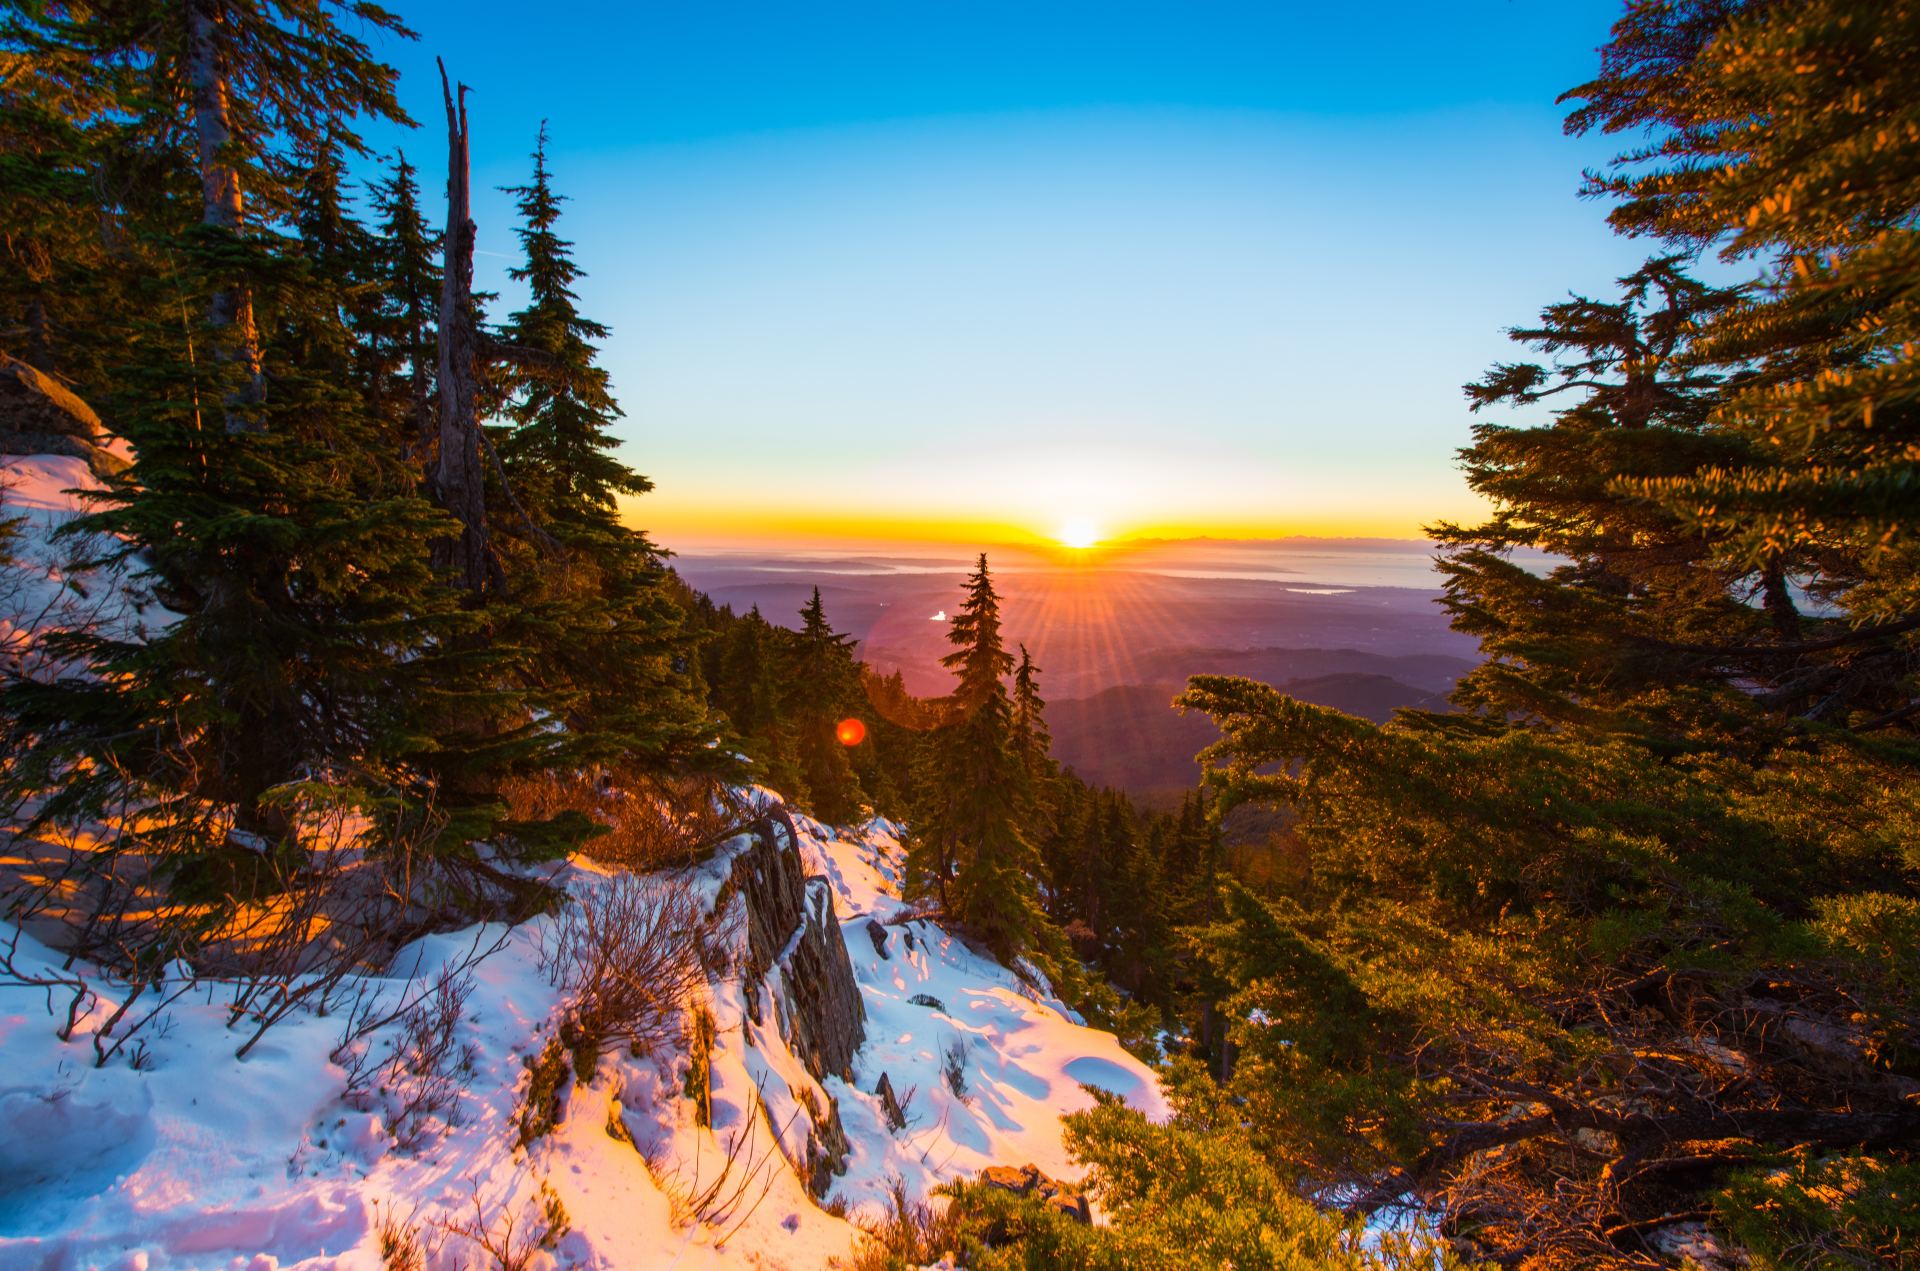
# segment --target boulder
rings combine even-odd
[[[1022,1195],[1032,1195],[1070,1219],[1085,1224],[1091,1223],[1090,1204],[1084,1195],[1069,1185],[1051,1177],[1030,1164],[1024,1167],[992,1166],[980,1171],[976,1179],[981,1184]]]
[[[770,994],[779,1033],[817,1081],[831,1074],[851,1081],[853,1057],[864,1040],[865,1013],[827,880],[804,875],[795,828],[784,810],[776,808],[752,827],[742,848],[732,857],[724,892],[739,895],[746,916],[743,986],[750,1019],[762,1020],[762,986],[777,974],[780,993]],[[795,1164],[814,1197],[824,1196],[834,1176],[844,1172],[850,1148],[835,1099],[806,1086],[795,1091],[809,1118],[804,1154]]]
[[[22,361],[0,353],[0,453],[22,455],[58,455],[82,458],[99,477],[110,477],[128,467],[125,461],[105,448],[108,437],[97,415],[88,404],[53,378]]]
[[[837,1102],[828,1096],[823,1109],[811,1089],[802,1089],[800,1100],[810,1119],[800,1172],[810,1192],[816,1199],[826,1196],[836,1175],[844,1174],[851,1149],[838,1110]]]
[[[55,380],[28,364],[0,353],[0,432],[7,434],[36,434],[77,438],[90,442],[98,441],[104,431],[98,417],[86,403]]]

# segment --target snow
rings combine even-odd
[[[544,917],[514,929],[478,928],[429,937],[394,961],[421,984],[502,936],[501,950],[477,963],[459,1033],[476,1058],[446,1123],[410,1149],[395,1144],[378,1109],[347,1100],[347,1070],[334,1058],[344,1021],[297,1014],[276,1026],[243,1062],[232,1057],[245,1032],[228,1030],[218,992],[185,994],[148,1033],[148,1067],[136,1071],[124,1053],[95,1069],[92,1035],[116,1005],[108,988],[67,1043],[54,1035],[66,1006],[40,989],[0,985],[0,1267],[376,1269],[383,1216],[396,1216],[429,1236],[434,1271],[484,1265],[477,1244],[434,1228],[472,1218],[533,1220],[543,1185],[563,1204],[573,1229],[545,1257],[565,1267],[819,1267],[853,1248],[856,1226],[816,1205],[791,1163],[804,1157],[807,1091],[836,1098],[852,1152],[828,1196],[876,1216],[896,1176],[915,1194],[991,1164],[1033,1164],[1059,1177],[1078,1173],[1062,1145],[1059,1115],[1092,1104],[1082,1082],[1117,1091],[1154,1116],[1165,1112],[1153,1075],[1106,1034],[1082,1027],[1039,991],[900,902],[900,827],[878,820],[854,834],[798,818],[803,859],[830,887],[869,1018],[853,1081],[815,1082],[772,1025],[752,1024],[738,980],[715,979],[706,1003],[715,1018],[711,1130],[698,1127],[683,1089],[688,1059],[679,1049],[604,1060],[592,1083],[573,1092],[559,1127],[523,1150],[514,1135],[531,1059],[551,1035],[561,1004],[538,963]],[[738,1194],[704,1219],[688,1213],[687,1199],[717,1180],[730,1147],[744,1139],[724,1194]],[[907,1108],[908,1127],[891,1133],[874,1087],[885,1072]],[[58,969],[60,957],[21,935],[14,961],[27,974]],[[739,840],[693,873],[693,884],[712,899]],[[942,1056],[957,1040],[965,1045],[962,1094],[942,1076]],[[581,860],[561,878],[573,890],[605,885],[605,872]],[[390,995],[407,991],[403,973],[364,986]],[[867,929],[871,918],[883,922],[884,957]]]
[[[82,460],[73,456],[0,456],[0,518],[20,521],[12,550],[15,560],[0,573],[0,654],[22,673],[38,677],[50,676],[63,668],[40,651],[42,637],[54,630],[91,626],[108,636],[126,638],[169,625],[179,616],[158,603],[133,581],[139,567],[129,562],[89,569],[77,563],[116,545],[100,536],[55,537],[55,532],[90,509],[84,497],[106,489]]]
[[[1154,1075],[1106,1034],[1087,1028],[1030,973],[1020,977],[912,911],[900,898],[903,827],[881,819],[845,832],[796,816],[811,906],[831,895],[869,1019],[852,1080],[816,1082],[780,1035],[779,975],[761,990],[773,1008],[754,1024],[737,973],[715,975],[700,1002],[714,1018],[710,1128],[699,1126],[685,1088],[690,1059],[681,1045],[603,1059],[591,1083],[572,1089],[556,1129],[522,1148],[517,1131],[533,1060],[554,1034],[564,1005],[540,964],[554,918],[437,934],[403,949],[387,972],[351,982],[364,1003],[413,1001],[446,969],[467,968],[471,985],[454,1032],[469,1059],[451,1101],[407,1134],[392,1097],[351,1092],[345,1014],[295,1013],[273,1027],[243,1061],[235,1057],[251,1022],[229,1028],[222,986],[191,983],[177,964],[127,1018],[181,991],[138,1039],[96,1067],[96,1040],[127,991],[0,921],[0,954],[10,947],[17,980],[0,973],[0,1268],[263,1271],[369,1271],[383,1266],[382,1229],[418,1233],[431,1271],[490,1265],[463,1225],[538,1231],[548,1195],[564,1208],[571,1230],[534,1255],[532,1267],[816,1268],[854,1248],[859,1228],[813,1201],[793,1163],[803,1160],[812,1105],[835,1099],[851,1151],[829,1194],[858,1216],[878,1214],[894,1177],[914,1194],[991,1164],[1032,1165],[1060,1177],[1079,1173],[1063,1147],[1059,1115],[1092,1104],[1082,1082],[1118,1092],[1154,1117],[1166,1112]],[[49,627],[90,620],[134,636],[175,619],[132,582],[133,565],[89,571],[72,566],[88,545],[50,538],[100,485],[79,459],[15,456],[0,461],[0,514],[25,521],[0,599],[0,648],[31,674],[56,669],[33,659]],[[681,877],[707,909],[718,899],[742,837]],[[23,982],[85,974],[96,993],[66,1042],[58,1037],[72,994]],[[553,877],[576,895],[610,884],[608,871],[581,857]],[[906,1108],[908,1127],[892,1133],[874,1089],[884,1072]],[[362,1042],[378,1059],[399,1040],[397,1021]],[[942,1075],[946,1052],[964,1046],[959,1092]]]

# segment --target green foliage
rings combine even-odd
[[[373,283],[372,311],[365,320],[368,333],[366,347],[374,405],[401,453],[423,466],[435,436],[433,380],[436,371],[438,306],[441,288],[440,239],[422,210],[416,169],[398,152],[388,175],[371,188],[372,209],[378,218],[369,271]]]
[[[1064,1117],[1069,1148],[1090,1168],[1085,1185],[1112,1221],[1106,1226],[1082,1225],[1039,1200],[973,1182],[954,1186],[947,1224],[960,1232],[953,1242],[962,1266],[983,1271],[1054,1268],[1208,1271],[1223,1267],[1378,1269],[1463,1266],[1447,1245],[1420,1231],[1366,1235],[1359,1224],[1317,1209],[1283,1178],[1240,1129],[1241,1118],[1201,1072],[1185,1065],[1175,1069],[1171,1080],[1177,1111],[1170,1122],[1157,1125],[1110,1094],[1096,1091],[1094,1108]]]
[[[1783,1271],[1787,1268],[1909,1268],[1920,1264],[1920,1167],[1910,1164],[1891,1165],[1873,1156],[1857,1154],[1816,1159],[1800,1156],[1781,1165],[1738,1173],[1715,1201],[1716,1219],[1751,1253],[1756,1271]]]
[[[133,561],[182,620],[142,640],[83,630],[59,639],[60,650],[94,674],[10,686],[5,703],[20,759],[10,776],[22,792],[46,793],[42,816],[93,819],[129,800],[152,807],[150,851],[191,854],[218,845],[224,821],[272,841],[290,828],[277,792],[315,778],[355,785],[370,811],[397,798],[421,805],[420,764],[462,748],[460,735],[428,736],[437,703],[465,692],[476,662],[450,652],[471,621],[437,594],[420,545],[443,523],[385,450],[353,369],[361,236],[339,204],[338,155],[357,151],[356,118],[402,118],[391,94],[393,75],[324,7],[297,17],[275,9],[239,9],[209,37],[231,87],[231,142],[220,154],[250,199],[240,225],[202,224],[200,183],[178,139],[190,133],[193,104],[184,82],[186,24],[138,3],[59,11],[30,29],[34,60],[71,68],[96,94],[68,100],[69,122],[101,164],[162,165],[143,197],[102,207],[128,251],[76,261],[112,274],[113,283],[84,296],[119,346],[76,368],[102,413],[138,455],[125,479],[75,531],[106,534],[112,556]],[[528,733],[491,738],[497,750],[531,743]],[[374,14],[373,28],[399,29],[397,20]],[[250,322],[232,318],[237,295]]]
[[[511,275],[528,286],[528,304],[510,316],[500,333],[511,354],[501,385],[507,426],[498,429],[501,487],[491,490],[505,550],[515,562],[507,602],[493,607],[494,639],[538,650],[529,685],[541,708],[568,722],[567,759],[575,764],[612,762],[651,771],[725,770],[730,766],[693,673],[695,643],[657,550],[645,536],[621,523],[618,499],[647,493],[652,484],[616,457],[612,423],[621,415],[593,342],[607,338],[608,328],[579,314],[572,287],[583,274],[556,229],[563,199],[552,189],[542,125],[530,184],[511,188],[524,223],[518,232],[525,260]]]
[[[1783,1097],[1837,1146],[1873,1141],[1911,1114],[1883,1101],[1915,1068],[1913,868],[1904,827],[1914,786],[1911,768],[1870,748],[1833,743],[1780,753],[1764,768],[1708,753],[1680,761],[1661,748],[1599,732],[1436,729],[1419,720],[1382,727],[1297,701],[1249,681],[1197,676],[1182,703],[1212,713],[1224,737],[1204,754],[1220,808],[1251,799],[1289,809],[1309,866],[1305,888],[1291,900],[1223,886],[1218,917],[1187,932],[1203,996],[1226,1015],[1233,1091],[1258,1146],[1288,1177],[1374,1179],[1407,1170],[1403,1185],[1443,1201],[1492,1248],[1528,1248],[1540,1230],[1507,1214],[1527,1188],[1557,1186],[1557,1206],[1601,1183],[1591,1164],[1532,1153],[1604,1125],[1617,1152],[1636,1134],[1703,1135],[1710,1124],[1730,1167],[1785,1148],[1799,1131],[1768,1132],[1766,1117]],[[1765,1103],[1729,1090],[1711,1097],[1658,1056],[1737,1046],[1730,1070],[1754,1075],[1779,1063],[1814,1066],[1830,1084],[1809,1085],[1781,1070]],[[1808,1040],[1789,1058],[1725,1022],[1733,1012],[1775,1012]],[[1473,1145],[1508,1144],[1514,1176],[1476,1174]],[[1596,1110],[1632,1090],[1646,1120],[1634,1128]],[[1594,1259],[1606,1248],[1561,1233],[1563,1254]],[[1517,1131],[1503,1114],[1542,1105],[1539,1123]],[[1853,1076],[1844,1052],[1890,1078]],[[1660,1011],[1646,1015],[1634,995],[1649,993]]]
[[[1003,678],[1015,669],[1002,641],[998,598],[983,554],[966,585],[967,597],[950,622],[949,640],[955,649],[941,661],[958,676],[955,692],[945,701],[946,719],[928,735],[917,773],[919,791],[908,860],[910,887],[938,898],[947,915],[971,929],[1006,960],[1032,945],[1037,927],[1043,922],[1035,885],[1038,860],[1022,814],[1029,799],[1020,756],[1014,748],[1013,707]]]
[[[528,1070],[527,1087],[517,1124],[517,1146],[526,1147],[552,1131],[557,1126],[563,1110],[563,1096],[569,1074],[574,1070],[573,1054],[559,1037],[550,1038],[537,1057],[529,1057],[525,1062]]]
[[[830,824],[851,824],[865,807],[864,792],[836,728],[840,720],[859,711],[859,675],[850,637],[835,632],[827,619],[818,587],[800,613],[802,626],[793,642],[787,675],[786,714],[797,723],[797,759],[812,813]]]
[[[907,693],[897,673],[881,678],[857,659],[851,638],[833,629],[817,591],[800,613],[802,625],[798,632],[768,623],[756,606],[741,616],[690,591],[683,602],[701,646],[700,661],[710,703],[727,717],[736,743],[752,760],[757,776],[791,803],[832,824],[853,824],[870,807],[879,815],[901,816],[918,733],[925,725],[925,706]],[[848,717],[862,722],[866,739],[849,748],[837,735],[837,725]]]
[[[1780,4],[1690,2],[1631,5],[1604,54],[1599,76],[1568,95],[1583,102],[1568,122],[1571,131],[1648,131],[1647,140],[1607,172],[1589,175],[1590,191],[1615,199],[1614,225],[1761,268],[1763,283],[1694,332],[1695,355],[1742,371],[1714,404],[1711,423],[1745,454],[1692,473],[1620,475],[1618,486],[1715,541],[1715,562],[1734,571],[1771,559],[1810,560],[1812,590],[1843,616],[1816,624],[1848,652],[1811,658],[1829,673],[1784,704],[1801,708],[1837,697],[1818,711],[1821,717],[1867,730],[1911,720],[1913,643],[1908,632],[1877,630],[1910,621],[1919,605],[1912,447],[1920,432],[1920,333],[1909,282],[1920,262],[1920,138],[1909,125],[1919,13],[1912,1],[1802,0]]]

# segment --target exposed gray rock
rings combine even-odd
[[[123,471],[128,464],[102,447],[107,438],[99,418],[88,404],[53,378],[22,361],[0,353],[0,453],[23,455],[61,455],[84,459],[95,473],[104,477]]]
[[[897,1132],[905,1128],[906,1124],[905,1112],[897,1096],[888,1074],[883,1072],[875,1088],[875,1094],[881,1099],[886,1120],[890,1130]]]
[[[830,1188],[834,1177],[844,1173],[851,1148],[839,1115],[837,1101],[829,1098],[823,1111],[809,1088],[801,1092],[801,1100],[811,1120],[806,1143],[805,1154],[800,1171],[812,1195],[822,1198]]]
[[[830,1074],[852,1080],[852,1060],[865,1038],[865,1013],[827,880],[805,877],[797,848],[798,836],[785,812],[777,809],[753,827],[748,846],[732,858],[728,888],[742,895],[746,919],[746,964],[743,970],[748,1009],[755,1022],[763,1022],[761,986],[777,973],[782,992],[775,996],[776,1024],[783,1038],[817,1080]],[[823,1195],[833,1175],[844,1170],[849,1147],[834,1100],[819,1108],[810,1090],[802,1094],[811,1122],[802,1172],[816,1195]]]
[[[63,436],[95,441],[104,431],[95,412],[81,399],[55,380],[28,364],[0,353],[0,430],[10,434],[37,434]]]
[[[775,811],[755,826],[750,846],[732,859],[730,884],[744,896],[747,922],[747,962],[745,974],[751,1000],[759,983],[778,972],[786,1008],[778,1022],[782,1035],[817,1079],[831,1073],[850,1080],[852,1058],[864,1039],[864,1010],[826,880],[805,878],[792,825],[784,811]],[[757,1000],[750,1004],[756,1019],[760,1016]]]
[[[888,933],[885,927],[874,919],[868,919],[865,928],[878,956],[884,959],[890,959],[890,954],[888,948]]]

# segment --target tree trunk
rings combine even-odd
[[[1784,641],[1798,640],[1801,633],[1801,619],[1788,587],[1784,571],[1777,557],[1769,560],[1762,572],[1763,594],[1763,607],[1770,618],[1776,634]]]
[[[478,396],[479,351],[471,298],[475,226],[471,218],[469,152],[463,84],[456,98],[442,63],[440,67],[449,133],[448,221],[443,248],[443,281],[438,329],[439,414],[438,451],[430,484],[441,506],[461,523],[460,535],[442,538],[434,546],[434,563],[456,571],[464,588],[478,596],[485,591],[489,573],[489,548],[479,441]]]
[[[416,452],[423,464],[431,463],[435,448],[437,425],[432,389],[432,375],[422,355],[426,341],[427,325],[424,308],[417,316],[412,332],[410,361],[410,382],[411,418],[415,432]]]
[[[229,87],[219,65],[215,30],[217,21],[206,0],[200,0],[189,9],[189,76],[197,154],[203,193],[203,224],[236,233],[242,228],[243,201],[239,173],[225,152],[232,141]],[[261,361],[250,291],[242,284],[216,291],[209,306],[209,324],[231,335],[220,342],[215,356],[222,362],[242,362],[248,382],[227,396],[226,427],[229,433],[249,431],[258,425],[244,416],[243,408],[259,403],[265,397]]]
[[[54,375],[55,368],[49,332],[49,326],[44,299],[37,294],[29,301],[27,313],[28,337],[26,355],[23,360],[44,374]]]

